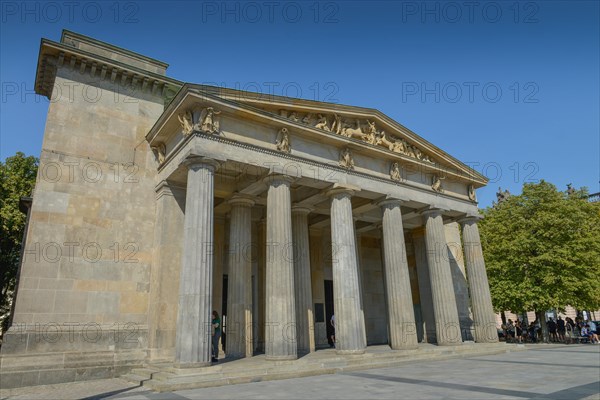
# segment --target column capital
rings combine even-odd
[[[268,185],[272,185],[285,184],[289,186],[295,179],[294,177],[288,175],[278,173],[274,173],[267,175],[262,181]]]
[[[443,212],[447,211],[447,210],[439,208],[431,207],[419,212],[422,213],[420,214],[426,217],[436,217],[442,215]]]
[[[463,226],[466,224],[471,224],[476,223],[484,218],[481,215],[469,214],[465,216],[460,218],[455,222],[457,222]]]
[[[217,160],[212,158],[195,155],[192,154],[185,157],[181,164],[182,165],[189,169],[193,169],[201,167],[209,167],[213,171],[217,170],[220,166],[221,163]]]
[[[382,208],[389,207],[400,206],[406,203],[409,200],[388,196],[386,196],[386,197],[374,203],[378,206]]]
[[[335,183],[333,186],[325,191],[325,195],[329,197],[344,196],[352,197],[355,193],[360,191],[361,189],[357,186],[352,185],[348,184],[343,184]]]
[[[231,198],[227,200],[227,203],[232,206],[242,206],[251,207],[256,203],[253,196],[248,195],[241,193],[234,193],[231,197]]]
[[[293,205],[291,208],[291,210],[292,214],[296,214],[307,215],[313,211],[313,208],[305,206],[299,205]]]

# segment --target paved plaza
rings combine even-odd
[[[563,399],[600,399],[600,346],[588,345],[527,345],[528,351],[441,361],[428,361],[412,363],[401,367],[373,369],[330,375],[202,389],[186,390],[169,393],[156,393],[119,379],[115,379],[9,390],[2,390],[1,398],[17,399],[102,398],[135,400],[158,399],[362,399],[368,398],[389,399]]]

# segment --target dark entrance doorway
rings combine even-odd
[[[325,320],[327,336],[327,340],[330,346],[333,346],[334,344],[331,338],[334,332],[334,330],[330,323],[332,315],[334,314],[334,303],[333,284],[333,280],[325,280],[324,283],[325,305]]]
[[[227,308],[228,286],[228,275],[224,274],[223,277],[222,300],[221,311],[222,309],[222,314],[221,318],[222,324],[223,329],[222,330],[221,340],[222,348],[225,353],[226,349],[226,340]]]

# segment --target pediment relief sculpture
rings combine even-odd
[[[354,167],[354,162],[353,157],[351,152],[347,147],[340,152],[339,165],[342,167],[346,169],[353,169]]]
[[[353,138],[357,138],[371,145],[384,147],[393,152],[417,159],[418,160],[433,164],[434,162],[430,157],[415,146],[410,144],[405,140],[394,135],[378,130],[375,123],[367,119],[362,120],[358,118],[344,118],[338,114],[328,115],[320,113],[317,114],[307,113],[302,117],[298,112],[282,109],[278,111],[280,115],[294,122],[299,122],[327,132],[331,132],[346,137]]]
[[[221,112],[211,107],[201,109],[197,109],[192,112],[188,111],[178,115],[178,119],[181,125],[183,135],[187,137],[194,132],[202,132],[212,134],[219,133],[220,127],[218,116]]]
[[[288,129],[284,127],[279,132],[276,141],[276,146],[277,150],[286,153],[290,153],[291,151],[291,147],[289,139],[289,134]]]
[[[157,161],[158,161],[159,165],[163,164],[166,158],[166,147],[164,143],[160,142],[151,147]]]

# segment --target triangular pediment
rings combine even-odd
[[[181,97],[188,91],[206,94],[205,100],[220,98],[230,104],[236,104],[240,107],[257,110],[264,115],[268,115],[287,122],[292,126],[318,132],[328,136],[333,135],[364,148],[379,151],[398,159],[398,161],[422,166],[424,170],[430,171],[435,175],[445,176],[447,174],[471,184],[476,188],[487,184],[487,178],[389,117],[377,110],[373,109],[299,99],[294,99],[240,91],[210,86],[186,84],[176,97]]]
[[[386,115],[375,109],[269,95],[201,85],[189,85],[194,88],[228,100],[251,106],[286,119],[292,123],[320,130],[324,133],[340,135],[354,141],[357,140],[369,146],[385,149],[398,155],[399,158],[412,160],[428,168],[439,170],[443,176],[445,171],[454,171],[453,175],[462,177],[477,187],[487,185],[488,179],[476,171]]]

